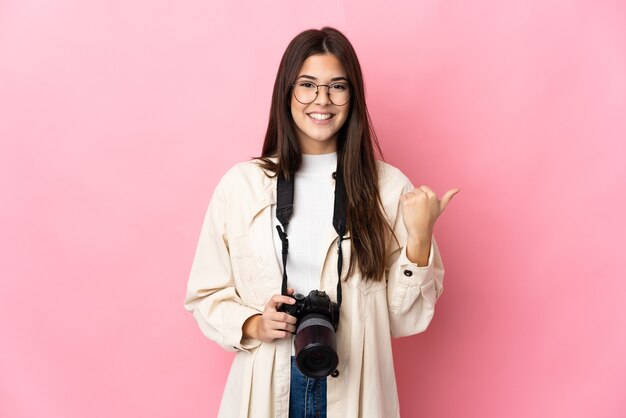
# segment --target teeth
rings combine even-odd
[[[317,120],[323,120],[328,119],[333,116],[331,115],[333,114],[324,114],[313,113],[309,114],[309,116]]]

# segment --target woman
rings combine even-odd
[[[435,222],[457,190],[450,190],[440,199],[426,185],[416,189],[398,169],[375,160],[374,147],[379,147],[368,117],[360,65],[350,42],[337,30],[327,27],[300,33],[291,41],[281,60],[274,88],[268,127],[261,157],[235,166],[224,175],[215,190],[204,221],[188,284],[185,308],[191,311],[204,334],[227,350],[236,351],[220,407],[220,417],[399,417],[399,409],[392,357],[391,336],[398,337],[425,331],[434,313],[434,305],[442,291],[443,266],[432,234]],[[292,342],[299,316],[283,312],[295,303],[294,292],[306,295],[313,290],[323,290],[332,303],[340,304],[336,336],[336,352],[338,361],[329,377],[314,378],[303,375],[293,362],[301,347]],[[279,183],[293,186],[293,216],[278,220],[285,204],[277,211]],[[288,241],[288,252],[283,256],[283,244]]]

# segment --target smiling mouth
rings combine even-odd
[[[330,113],[321,113],[311,112],[313,113],[308,113],[308,116],[315,120],[321,121],[329,119],[333,117],[334,115]]]

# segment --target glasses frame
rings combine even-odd
[[[316,86],[316,92],[314,98],[309,102],[304,102],[298,99],[295,93],[295,88],[298,82],[297,81],[291,85],[294,90],[293,92],[294,96],[299,103],[304,104],[308,104],[312,103],[317,99],[319,92],[319,87],[327,87],[327,92],[329,100],[333,105],[338,106],[343,106],[349,103],[352,96],[352,88],[351,84],[347,81],[342,81],[344,82],[339,81],[329,84],[331,85],[323,84],[317,84],[307,79],[306,82]],[[334,103],[331,97],[330,87],[336,84],[344,84],[348,86],[349,90],[349,96],[347,101],[342,104],[338,104]]]

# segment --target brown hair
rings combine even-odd
[[[291,88],[304,62],[309,56],[319,54],[332,54],[342,63],[351,86],[350,107],[348,117],[338,134],[337,149],[338,161],[342,170],[348,199],[347,206],[348,228],[351,235],[352,248],[348,276],[357,266],[365,280],[383,280],[386,262],[386,244],[391,232],[383,212],[379,194],[377,166],[375,156],[375,149],[383,156],[366,107],[363,78],[359,62],[352,45],[342,33],[332,27],[324,27],[320,30],[311,29],[298,34],[289,44],[281,60],[274,85],[269,120],[261,155],[262,167],[274,173],[283,172],[287,179],[298,170],[302,161],[295,126],[290,110]]]

